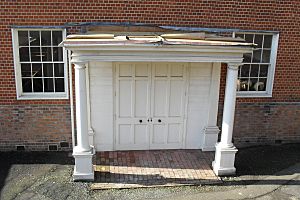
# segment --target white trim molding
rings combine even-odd
[[[73,178],[75,180],[94,180],[94,172],[93,168],[92,159],[94,151],[89,142],[89,136],[88,113],[87,97],[86,74],[86,62],[73,62],[75,70],[75,84],[76,106],[76,114],[77,136],[77,145],[73,149],[73,155],[75,159],[74,175]]]
[[[229,175],[234,174],[236,170],[234,166],[235,156],[237,150],[235,146],[233,145],[232,140],[233,129],[235,110],[236,98],[236,94],[237,84],[236,84],[238,76],[238,68],[242,63],[228,63],[227,69],[226,84],[225,91],[224,106],[222,124],[221,141],[216,146],[215,159],[212,164],[214,173],[217,175]]]
[[[68,79],[68,67],[67,52],[63,46],[63,61],[59,62],[64,64],[64,92],[26,92],[24,93],[22,88],[22,84],[21,65],[19,53],[19,46],[18,31],[62,31],[62,39],[65,40],[66,38],[66,29],[58,28],[45,29],[41,28],[13,28],[12,30],[11,28],[12,34],[12,44],[13,48],[14,66],[15,76],[16,92],[17,100],[24,100],[45,99],[67,99],[69,98]],[[37,63],[43,63],[46,61],[42,61]],[[42,48],[41,43],[38,47]],[[48,63],[56,63],[52,61]],[[29,61],[28,63],[34,63],[30,61]]]
[[[203,140],[202,149],[204,151],[215,151],[215,146],[217,142],[218,138],[218,135],[220,131],[218,127],[217,126],[218,104],[219,100],[220,77],[221,73],[221,63],[213,63],[212,66],[211,78],[209,98],[209,106],[208,119],[207,126],[204,130],[204,136]]]
[[[248,32],[234,32],[232,37],[236,37],[237,34],[242,34],[248,35],[246,34],[257,35],[272,35],[271,48],[267,49],[270,50],[270,62],[268,63],[263,63],[261,62],[262,65],[267,64],[269,65],[268,69],[268,73],[266,78],[267,80],[265,91],[237,91],[237,97],[240,98],[245,98],[243,97],[250,98],[260,98],[265,97],[267,98],[272,96],[274,81],[275,72],[277,56],[278,47],[279,39],[279,33],[277,32],[272,33],[270,32],[263,32],[259,31],[255,32],[251,32],[247,31]],[[247,62],[246,62],[245,64],[252,64]],[[255,43],[254,38],[253,39],[253,43]],[[261,64],[259,63],[253,63],[256,64]],[[264,42],[262,39],[262,43]]]

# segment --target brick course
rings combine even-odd
[[[70,150],[71,146],[71,129],[70,106],[66,105],[2,105],[0,108],[0,131],[1,135],[0,140],[0,150],[16,150],[16,145],[25,145],[25,150],[48,150],[48,145],[58,145],[58,150]],[[70,145],[64,147],[60,147],[60,142],[66,142]]]
[[[120,22],[143,23],[155,25],[164,25],[194,27],[229,28],[235,28],[249,30],[267,30],[280,32],[278,53],[272,98],[237,98],[237,114],[244,112],[258,115],[256,111],[261,109],[255,103],[264,103],[264,105],[271,105],[278,112],[289,112],[293,113],[288,115],[281,114],[281,120],[268,120],[265,125],[274,130],[262,133],[271,135],[275,132],[285,137],[290,134],[289,130],[297,135],[298,125],[293,125],[293,129],[289,128],[276,132],[276,123],[282,123],[284,127],[290,127],[289,123],[295,120],[299,104],[271,104],[282,102],[299,102],[300,98],[300,62],[299,58],[300,52],[300,37],[299,33],[300,21],[300,0],[263,0],[259,1],[249,0],[200,1],[184,0],[180,1],[170,0],[129,0],[125,1],[111,0],[88,1],[74,0],[65,1],[53,0],[42,1],[36,0],[19,1],[11,0],[1,0],[0,6],[0,113],[7,113],[1,117],[1,145],[13,147],[19,139],[26,142],[42,144],[46,140],[52,140],[56,142],[60,139],[70,140],[70,125],[68,105],[70,100],[16,100],[16,94],[13,61],[11,31],[12,26],[62,26],[68,23],[68,33],[78,32],[79,27],[70,25],[70,23],[91,22]],[[242,136],[253,137],[252,126],[263,126],[260,121],[255,120],[255,124],[236,118],[235,137]],[[35,118],[32,114],[30,123],[22,123],[21,115],[14,114],[15,109],[20,110],[32,109],[28,114],[32,112],[38,113]],[[62,129],[45,129],[43,125],[47,125],[44,115],[48,117],[49,121],[57,122],[56,127],[61,124]],[[224,93],[225,76],[226,72],[223,64],[222,73],[220,103],[222,105]],[[44,139],[39,139],[36,135],[40,135]],[[54,118],[61,115],[65,118]],[[56,135],[62,133],[61,138]],[[6,143],[11,140],[11,144]]]

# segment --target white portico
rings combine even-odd
[[[71,61],[74,65],[75,72],[77,144],[73,151],[75,159],[74,180],[94,180],[92,160],[94,150],[99,151],[128,150],[173,149],[201,149],[205,151],[216,151],[213,166],[214,172],[218,175],[225,175],[235,173],[234,161],[237,150],[232,142],[238,68],[242,61],[244,53],[251,52],[253,45],[231,38],[225,38],[203,33],[165,34],[133,34],[126,35],[102,34],[78,35],[71,35],[63,42],[63,46],[72,52]],[[221,141],[217,143],[218,134],[217,119],[221,63],[227,63],[227,71],[223,118],[221,136]],[[94,135],[90,134],[90,130],[94,130]]]

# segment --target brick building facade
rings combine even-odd
[[[21,27],[42,27],[47,28],[66,27],[68,34],[77,32],[91,22],[130,23],[140,23],[160,26],[214,28],[233,30],[275,31],[279,33],[279,40],[274,81],[273,84],[272,97],[238,97],[237,101],[234,131],[234,140],[237,145],[265,143],[300,142],[300,78],[299,57],[300,51],[299,47],[300,41],[299,29],[300,25],[300,2],[295,0],[279,1],[271,0],[255,1],[251,0],[205,1],[142,1],[138,0],[120,1],[92,1],[84,2],[76,0],[62,2],[54,0],[44,1],[31,0],[27,1],[17,1],[5,0],[0,2],[1,11],[0,16],[0,125],[0,150],[15,150],[18,145],[25,145],[26,150],[47,150],[50,145],[57,145],[62,150],[71,148],[72,139],[71,134],[70,100],[66,99],[17,100],[12,40],[12,28]],[[220,123],[223,103],[226,73],[225,64],[222,68],[220,93],[219,120]]]

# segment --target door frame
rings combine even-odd
[[[186,147],[187,122],[188,106],[189,94],[188,96],[189,88],[189,83],[190,63],[188,62],[178,62],[185,65],[184,68],[184,88],[185,86],[184,101],[185,101],[183,106],[184,108],[183,114],[182,133],[182,139],[180,147],[177,149],[185,149]],[[126,61],[122,62],[120,61],[116,61],[118,62],[112,62],[113,80],[113,113],[113,150],[117,150],[116,146],[117,132],[117,127],[116,129],[117,123],[116,121],[117,117],[117,87],[117,75],[118,77],[117,70],[117,64],[120,63],[126,63]],[[151,74],[150,81],[151,79],[150,88],[151,94],[152,92],[152,75],[153,77],[152,63],[168,63],[166,64],[173,63],[177,63],[175,62],[155,62],[147,61],[143,62],[143,60],[142,63],[151,63]],[[149,149],[147,150],[156,150],[150,148],[151,131],[149,131]],[[152,105],[151,101],[152,101],[152,94],[149,95],[151,99],[150,102],[150,112],[151,114]],[[140,63],[141,61],[132,61],[128,63]]]

